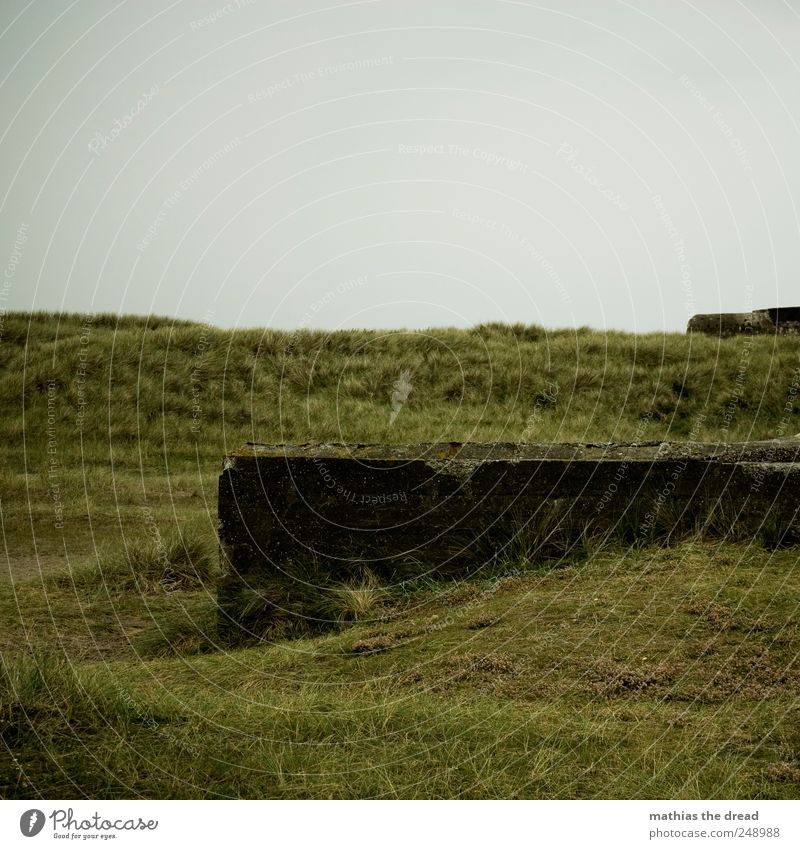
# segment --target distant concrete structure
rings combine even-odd
[[[765,335],[800,335],[800,307],[784,307],[759,310],[748,313],[701,314],[691,317],[687,327],[687,333],[698,332],[720,337],[728,337],[742,334]]]
[[[612,535],[631,544],[667,539],[705,527],[718,535],[749,539],[760,535],[783,541],[788,530],[800,539],[797,514],[800,503],[800,441],[788,440],[734,444],[665,443],[585,444],[448,443],[401,445],[248,445],[226,457],[219,483],[219,538],[223,575],[218,591],[220,635],[231,643],[254,638],[276,620],[305,616],[307,592],[327,582],[347,583],[362,576],[365,568],[385,584],[431,575],[438,578],[480,576],[486,563],[557,558],[578,547],[589,536]]]

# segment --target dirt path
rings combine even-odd
[[[46,575],[67,569],[69,565],[69,559],[63,555],[43,555],[35,556],[10,553],[8,559],[4,558],[5,562],[0,565],[0,581],[21,581],[33,579],[40,575]],[[77,558],[72,558],[73,562]]]

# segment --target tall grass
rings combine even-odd
[[[423,334],[398,333],[249,330],[225,331],[186,322],[100,316],[87,325],[80,316],[7,315],[0,350],[0,396],[5,431],[21,437],[24,420],[26,450],[23,457],[7,442],[3,449],[8,469],[35,469],[48,455],[48,425],[53,426],[60,460],[99,463],[180,469],[197,460],[217,462],[227,446],[246,441],[310,441],[518,440],[524,433],[534,441],[681,439],[733,440],[788,435],[800,431],[800,420],[790,392],[798,366],[792,339],[775,337],[716,339],[702,336],[556,331],[524,326],[482,325],[470,330],[434,329]],[[403,371],[412,375],[402,412],[392,418],[392,388]]]
[[[46,579],[46,584],[57,587],[88,591],[153,593],[157,591],[170,592],[196,589],[212,585],[218,573],[217,551],[208,539],[192,533],[171,533],[165,537],[153,527],[148,534],[124,540],[122,544],[116,543],[106,545],[97,550],[92,562],[82,564],[66,572],[55,573]]]

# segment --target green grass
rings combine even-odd
[[[245,441],[624,440],[743,440],[792,435],[800,430],[794,402],[798,382],[796,343],[789,339],[609,334],[497,325],[416,333],[228,331],[161,319],[9,314],[2,323],[0,388],[4,431],[0,491],[6,579],[0,582],[0,797],[285,797],[796,798],[800,790],[799,549],[767,534],[763,542],[684,538],[634,549],[588,539],[572,550],[539,527],[521,535],[507,562],[488,564],[469,582],[414,581],[386,588],[367,572],[348,583],[317,582],[311,610],[326,627],[280,628],[261,645],[233,650],[219,646],[215,631],[216,483],[224,451]],[[407,369],[411,387],[398,413],[394,385]]]

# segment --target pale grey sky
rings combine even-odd
[[[606,2],[591,0],[539,4],[522,0],[370,0],[92,1],[2,0],[0,7],[0,214],[4,271],[0,308],[163,314],[226,326],[419,328],[494,320],[636,330],[682,330],[691,313],[799,304],[800,0]]]

